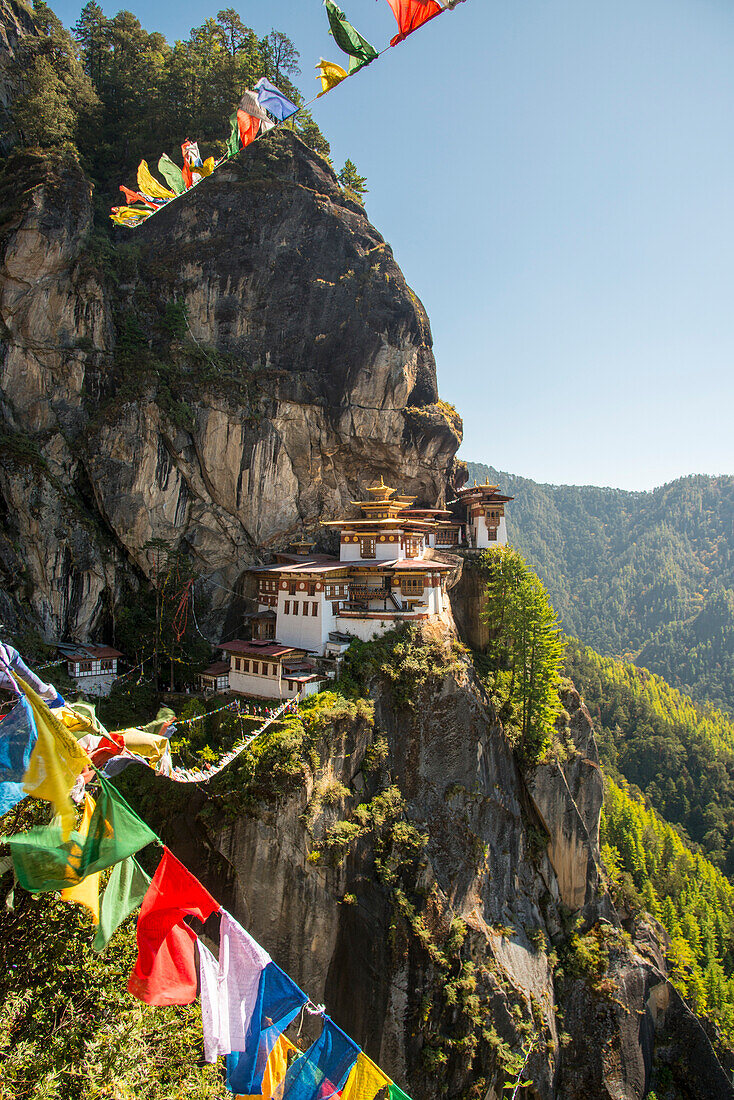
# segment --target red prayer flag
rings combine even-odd
[[[184,916],[192,915],[203,921],[221,907],[201,884],[176,858],[166,847],[164,854],[143,901],[137,925],[138,958],[128,981],[128,991],[144,1002],[156,1006],[182,1005],[191,1003],[196,999],[197,981],[195,962],[196,933],[184,923]]]
[[[256,139],[261,125],[261,120],[249,114],[238,108],[237,115],[238,126],[242,145],[244,148]]]
[[[150,207],[157,210],[157,204],[153,202],[142,194],[129,189],[123,185],[120,185],[120,189],[124,194],[129,205],[131,205],[136,202],[141,202]]]
[[[392,47],[405,39],[408,35],[432,18],[439,14],[444,10],[436,0],[388,0],[399,26],[399,34],[391,40]]]

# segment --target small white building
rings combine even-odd
[[[118,675],[118,661],[125,655],[110,646],[63,644],[58,647],[60,656],[66,660],[68,674],[76,681],[80,689],[89,695],[106,696],[110,693],[113,684]]]
[[[465,539],[467,547],[478,551],[497,546],[506,546],[508,542],[505,513],[505,505],[515,499],[499,493],[498,486],[490,485],[488,481],[482,485],[473,484],[458,490],[456,500],[452,503],[466,510]]]
[[[201,691],[208,694],[225,692],[229,690],[229,680],[230,660],[215,662],[202,672],[199,676],[199,685]]]
[[[306,659],[304,650],[266,641],[250,641],[234,640],[219,646],[223,651],[229,654],[228,689],[236,693],[257,698],[281,700],[293,699],[299,692],[304,698],[318,691],[326,677],[316,674],[313,664]]]

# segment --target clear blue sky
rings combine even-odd
[[[629,0],[591,4],[586,0],[466,0],[316,105],[315,116],[330,141],[337,166],[349,155],[369,180],[368,213],[387,240],[431,317],[442,397],[456,404],[466,423],[463,456],[541,480],[646,488],[688,473],[734,473],[734,7],[729,0]],[[301,52],[300,88],[315,89],[312,67],[320,57],[344,59],[329,37],[320,0],[231,0],[245,21],[262,34],[274,27],[288,32]],[[135,1],[129,5],[146,27],[176,39],[219,9],[200,0],[162,0],[153,6]],[[350,19],[380,48],[394,32],[394,21],[386,0],[341,0]],[[79,1],[50,2],[69,25],[81,10]],[[108,16],[119,6],[102,0]]]

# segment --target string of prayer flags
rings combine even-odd
[[[328,1100],[341,1090],[360,1052],[359,1046],[325,1015],[321,1034],[308,1050],[289,1067],[283,1083],[282,1100]]]
[[[112,207],[110,217],[116,224],[131,227],[135,227],[155,212],[151,209],[147,209],[127,206],[119,206],[117,207]]]
[[[83,769],[90,765],[89,758],[63,724],[29,685],[19,681],[22,690],[29,704],[37,734],[36,741],[30,756],[27,770],[23,778],[23,789],[26,794],[52,802],[60,821],[60,837],[65,840],[70,836],[76,816],[70,793]]]
[[[252,1016],[257,1006],[258,994],[262,973],[271,961],[270,957],[242,927],[222,908],[221,912],[219,961],[200,941],[199,954],[200,991],[204,1039],[205,1061],[215,1062],[218,1056],[245,1051],[247,1036]]]
[[[298,106],[290,100],[274,85],[267,78],[263,77],[255,84],[254,88],[259,106],[268,112],[281,122],[297,112]]]
[[[116,864],[113,868],[106,886],[99,911],[98,925],[92,947],[97,954],[103,952],[117,929],[128,916],[141,905],[151,881],[150,877],[145,873],[132,855]]]
[[[183,921],[187,915],[193,915],[202,922],[219,909],[219,905],[203,886],[176,858],[167,847],[142,903],[137,926],[138,957],[128,982],[128,991],[140,1000],[155,1006],[191,1004],[196,998],[197,988],[195,958],[196,933]]]
[[[271,1056],[282,1033],[308,1002],[308,998],[292,980],[274,963],[270,962],[263,971],[260,980],[256,1005],[252,1014],[244,1051],[240,1053],[234,1052],[227,1056],[227,1086],[232,1092],[247,1095],[263,1095],[264,1078]]]
[[[25,697],[20,697],[13,710],[0,721],[0,815],[5,814],[27,795],[23,787],[23,779],[29,765],[31,755],[37,739],[37,733],[30,706]]]
[[[322,58],[316,67],[318,71],[317,79],[321,81],[322,90],[316,98],[319,98],[327,93],[344,80],[348,74],[342,67],[335,63],[329,62]]]
[[[87,876],[110,867],[157,840],[156,834],[133,812],[119,793],[103,777],[99,776],[100,789],[86,833],[75,831],[65,840],[57,823],[32,829],[25,833],[8,838],[16,876],[21,886],[32,893],[61,890],[78,884]]]
[[[330,26],[330,30],[338,46],[350,56],[349,75],[375,60],[378,56],[377,51],[352,25],[347,19],[343,11],[331,0],[324,0]]]
[[[388,0],[399,26],[399,33],[391,41],[391,46],[395,46],[410,34],[431,19],[440,14],[445,9],[435,0]]]
[[[389,1087],[392,1083],[389,1079],[364,1052],[360,1051],[356,1062],[348,1078],[341,1095],[343,1100],[374,1100],[381,1090]]]
[[[182,194],[186,189],[185,183],[182,170],[164,153],[160,158],[158,164],[158,170],[176,196]]]

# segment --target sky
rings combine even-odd
[[[613,4],[583,0],[465,0],[315,105],[314,115],[331,144],[337,168],[350,156],[368,182],[367,210],[431,317],[441,397],[455,405],[465,420],[461,456],[542,481],[647,489],[690,473],[734,474],[734,142],[734,4],[722,0],[618,0]],[[301,53],[299,87],[308,97],[316,87],[313,67],[321,56],[341,62],[319,0],[230,0],[245,22],[263,35],[273,28],[287,32]],[[161,31],[173,42],[219,9],[200,0],[160,0],[155,6],[134,1],[128,5],[147,29]],[[395,23],[386,0],[341,0],[349,19],[380,49],[395,33]],[[67,26],[79,17],[80,0],[50,1]],[[101,0],[109,17],[119,6]]]

